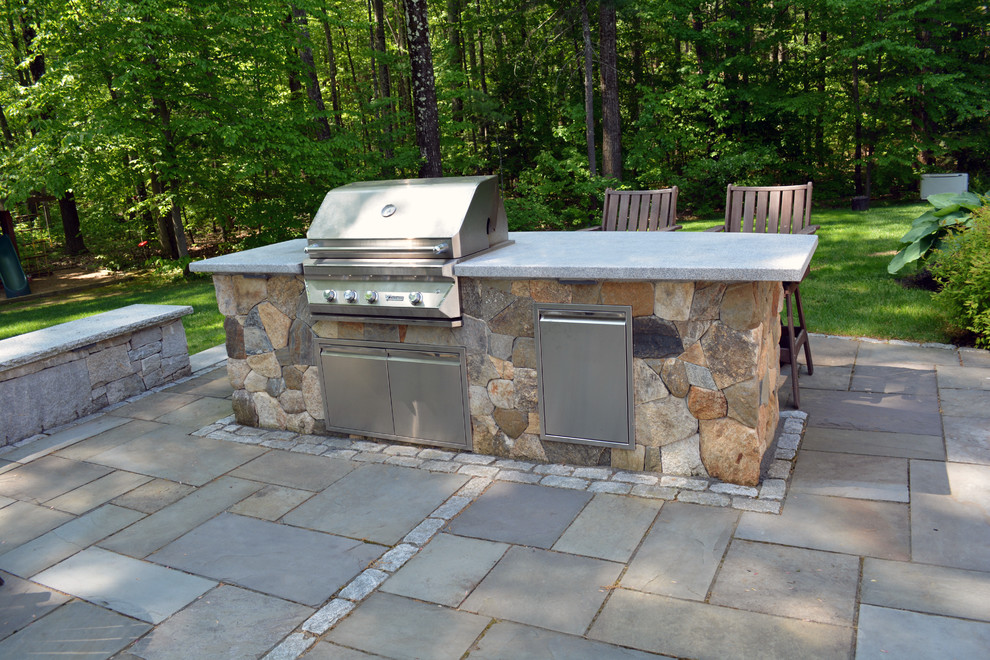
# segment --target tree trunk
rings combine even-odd
[[[315,119],[318,141],[324,141],[330,139],[331,131],[327,118],[325,106],[316,72],[315,63],[310,40],[306,11],[293,5],[292,12],[297,29],[298,50],[303,66],[303,75],[306,81],[307,94],[317,113]]]
[[[462,85],[458,77],[462,73],[464,57],[462,39],[460,32],[460,0],[447,0],[446,8],[448,31],[448,65],[450,70],[456,76],[453,85],[453,93],[451,99],[452,119],[455,124],[463,121],[463,108]]]
[[[168,258],[173,259],[177,259],[179,255],[176,243],[174,229],[170,220],[160,213],[156,213],[155,218],[158,230],[158,237],[160,246]],[[157,197],[164,194],[164,189],[159,179],[153,171],[151,174],[151,187],[153,195]]]
[[[58,201],[65,239],[65,252],[70,255],[77,255],[87,251],[81,233],[79,215],[73,192],[68,190]]]
[[[593,59],[593,48],[591,39],[590,22],[587,6],[589,0],[581,0],[581,16],[583,36],[583,59],[586,125],[586,144],[590,175],[593,177],[597,176],[597,168],[595,138],[594,98]]]
[[[337,67],[332,34],[328,18],[324,11],[322,21],[327,47],[327,63],[328,67],[331,92],[331,103],[335,122],[338,128],[343,129],[342,116],[337,78]]]
[[[373,48],[377,55],[378,73],[380,84],[380,100],[386,100],[384,121],[383,152],[386,159],[391,159],[393,155],[393,126],[394,110],[391,98],[391,85],[390,74],[386,59],[385,20],[383,0],[372,0],[375,19],[375,24],[373,36]]]
[[[617,59],[616,10],[614,0],[601,0],[599,15],[601,59],[600,72],[602,103],[603,147],[603,174],[607,177],[622,180],[621,121],[619,110]]]
[[[429,39],[427,4],[426,0],[405,0],[405,8],[413,87],[413,101],[417,141],[423,161],[420,171],[420,177],[442,177],[439,123],[432,55]]]

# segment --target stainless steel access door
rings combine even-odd
[[[385,438],[470,449],[471,445],[466,383],[465,350],[460,347],[436,347],[378,342],[353,343],[345,340],[321,341],[321,375],[325,400],[327,429]]]
[[[458,353],[435,351],[389,350],[388,370],[391,392],[392,412],[396,435],[429,440],[438,444],[464,446],[469,444],[466,437],[465,408],[462,397],[461,362]]]
[[[609,306],[549,305],[537,304],[535,314],[541,435],[543,439],[632,449],[634,445],[633,421],[632,347],[631,308],[624,306]]]
[[[387,353],[384,348],[335,345],[321,349],[321,375],[323,381],[327,427],[339,430],[360,433],[392,435],[394,428],[389,393],[387,365]]]

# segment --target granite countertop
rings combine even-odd
[[[454,272],[458,276],[513,279],[585,279],[715,281],[796,281],[802,278],[816,249],[818,238],[812,235],[776,235],[693,232],[511,232],[509,238],[516,242],[455,264]],[[306,238],[272,245],[191,263],[191,271],[233,274],[301,274]]]

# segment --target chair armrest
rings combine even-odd
[[[802,234],[806,235],[815,234],[820,225],[810,225],[800,230],[796,234]]]
[[[600,226],[596,226],[584,228],[579,229],[578,231],[601,231],[602,227],[599,225]]]
[[[706,232],[719,232],[724,231],[724,226],[719,226],[710,228],[703,230]]]
[[[659,231],[674,231],[678,230],[682,228],[682,225],[671,225],[671,226],[660,228]]]

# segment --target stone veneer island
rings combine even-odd
[[[743,485],[756,485],[769,458],[780,412],[777,396],[782,282],[802,279],[818,243],[815,236],[720,234],[694,232],[535,232],[509,234],[514,244],[460,262],[453,268],[460,281],[463,325],[454,328],[314,319],[309,312],[302,275],[303,239],[192,263],[191,270],[213,273],[219,309],[224,316],[234,413],[239,424],[307,433],[325,433],[323,400],[318,365],[317,339],[348,339],[466,347],[473,452],[512,458],[709,477]],[[628,306],[632,309],[634,416],[634,449],[626,449],[541,440],[534,327],[534,302]]]

